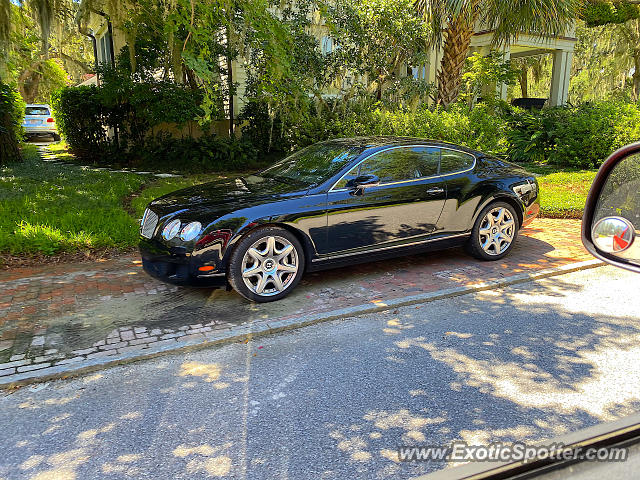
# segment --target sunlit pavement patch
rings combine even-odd
[[[487,263],[474,260],[458,249],[408,257],[306,275],[294,293],[281,301],[268,304],[250,304],[234,293],[221,290],[179,288],[157,282],[142,271],[139,260],[132,255],[101,262],[18,269],[0,273],[0,385],[38,380],[182,349],[240,340],[249,335],[259,335],[333,319],[368,313],[511,284],[599,265],[582,248],[580,240],[580,223],[576,221],[542,219],[523,232],[512,254],[499,262]]]

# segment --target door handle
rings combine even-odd
[[[436,188],[432,188],[428,190],[427,189],[427,194],[432,195],[441,194],[445,192],[446,191],[442,188],[438,187]]]

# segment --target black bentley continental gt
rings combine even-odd
[[[299,151],[257,174],[195,186],[166,195],[149,203],[141,223],[140,249],[145,271],[158,279],[178,285],[222,287],[229,285],[250,301],[265,302],[281,299],[294,289],[304,272],[429,250],[465,245],[469,253],[482,260],[499,260],[511,251],[520,228],[532,222],[539,212],[538,185],[535,177],[519,167],[479,152],[455,145],[418,139],[385,137],[341,139],[322,142]]]

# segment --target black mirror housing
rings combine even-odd
[[[375,186],[379,185],[380,181],[376,175],[370,174],[364,174],[366,175],[361,175],[354,179],[349,181],[347,184],[347,188],[363,188],[368,187]]]
[[[640,142],[623,147],[612,154],[604,163],[596,175],[588,196],[582,220],[582,242],[586,249],[594,256],[612,265],[639,273],[640,269],[640,234]]]

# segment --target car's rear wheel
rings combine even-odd
[[[467,244],[467,249],[470,254],[479,259],[489,261],[500,260],[510,253],[513,247],[517,237],[519,228],[518,219],[515,210],[510,204],[503,202],[495,202],[486,207],[480,214],[477,219],[473,229],[472,234]]]
[[[58,134],[52,134],[53,140],[56,141],[60,141],[61,139],[60,135]]]
[[[228,273],[228,281],[236,291],[249,300],[257,302],[269,302],[278,300],[288,295],[298,283],[304,271],[305,261],[304,251],[299,241],[290,231],[277,227],[264,227],[251,232],[240,240],[236,246],[231,257]]]

